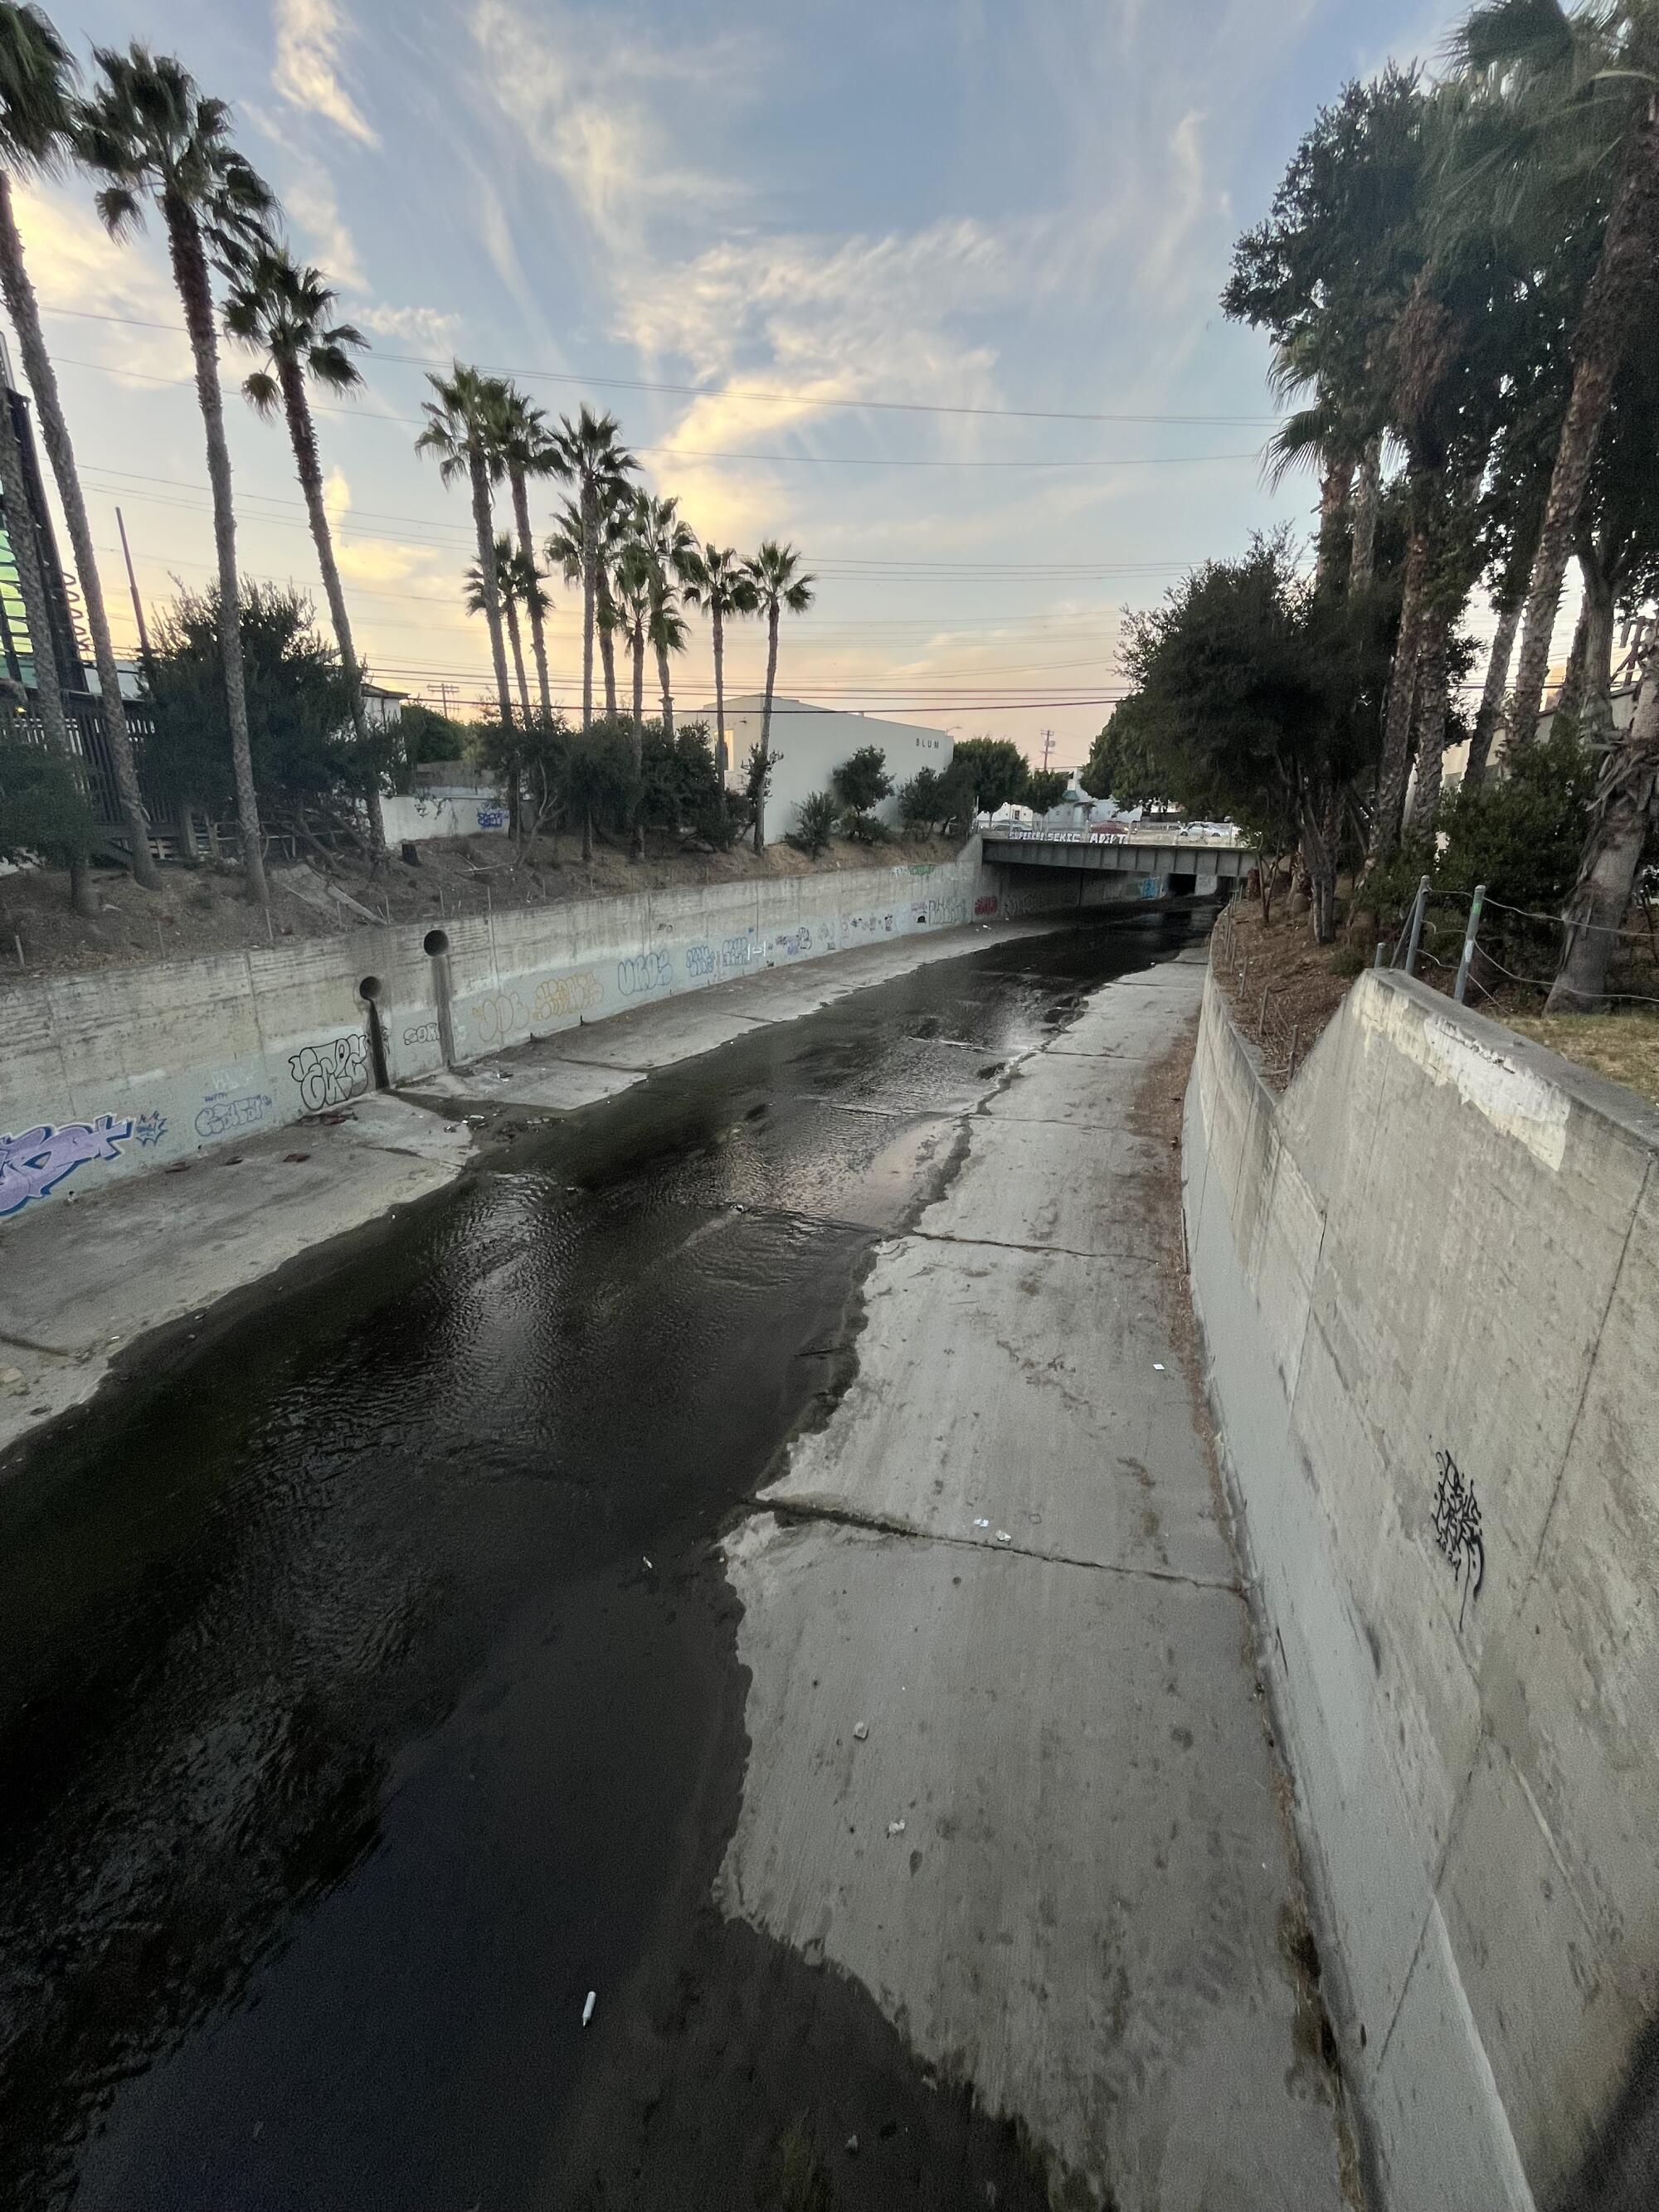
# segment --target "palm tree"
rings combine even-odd
[[[618,564],[631,540],[634,489],[623,478],[601,489],[594,569],[595,579],[596,628],[604,680],[606,719],[616,720],[617,709],[615,639],[619,624],[613,589]]]
[[[756,611],[765,615],[768,634],[768,654],[760,743],[755,767],[754,849],[758,854],[764,850],[764,784],[771,757],[770,734],[778,655],[781,612],[803,613],[812,605],[814,578],[800,570],[799,556],[792,546],[766,540],[744,567],[755,596]]]
[[[685,650],[687,628],[678,609],[680,586],[692,572],[698,553],[696,538],[679,514],[676,498],[655,497],[642,493],[637,496],[631,520],[631,539],[647,563],[650,588],[650,635],[658,665],[665,736],[672,739],[674,726],[669,665],[669,653]],[[640,733],[636,724],[635,734],[636,770],[639,766]]]
[[[552,709],[544,619],[550,604],[540,586],[529,511],[528,478],[552,473],[552,445],[542,410],[511,382],[504,385],[495,434],[510,492],[520,562],[535,580],[535,589],[525,598],[542,716],[550,722]]]
[[[685,604],[708,611],[711,623],[717,726],[718,758],[722,779],[728,767],[724,702],[724,624],[728,617],[752,614],[758,605],[753,581],[735,551],[706,544],[688,568],[684,586]]]
[[[1376,528],[1381,500],[1382,480],[1382,435],[1376,431],[1365,441],[1354,484],[1351,518],[1351,553],[1348,581],[1350,592],[1369,587],[1374,574]]]
[[[261,830],[253,781],[245,683],[231,469],[225,430],[209,257],[210,245],[222,263],[267,243],[264,228],[276,209],[270,189],[229,141],[229,111],[223,102],[204,96],[181,64],[135,42],[126,52],[94,49],[102,86],[78,115],[78,151],[88,167],[107,181],[96,195],[99,211],[112,236],[139,225],[146,198],[161,210],[194,361],[196,386],[204,427],[217,558],[219,622],[246,884],[252,901],[268,903]]]
[[[501,472],[495,430],[499,412],[499,384],[456,360],[447,378],[429,373],[427,380],[437,397],[422,404],[428,423],[416,441],[416,452],[433,453],[439,457],[441,478],[447,485],[464,477],[470,485],[483,603],[488,629],[501,722],[505,732],[514,728],[491,504],[491,482]]]
[[[635,731],[642,728],[644,665],[647,629],[652,615],[653,580],[651,565],[641,547],[631,544],[625,548],[617,565],[614,587],[619,624],[627,638],[632,659],[632,720]]]
[[[1552,635],[1593,460],[1620,370],[1652,307],[1659,258],[1659,131],[1652,122],[1656,79],[1659,79],[1659,14],[1649,0],[1613,0],[1570,14],[1559,0],[1494,0],[1471,11],[1454,41],[1460,76],[1470,92],[1468,118],[1454,157],[1453,185],[1487,191],[1499,217],[1522,223],[1540,200],[1553,201],[1558,236],[1564,205],[1587,211],[1606,192],[1608,211],[1598,259],[1576,325],[1571,395],[1559,434],[1527,603],[1510,727],[1522,743],[1535,731],[1551,656]]]
[[[518,611],[524,608],[533,629],[544,617],[549,603],[533,560],[526,561],[509,534],[501,532],[495,538],[495,581],[514,667],[522,714],[527,728],[532,715]],[[477,614],[487,611],[487,588],[481,565],[475,563],[466,570],[466,606],[469,613]]]
[[[619,442],[619,425],[611,414],[595,417],[584,402],[574,423],[563,416],[550,443],[550,470],[575,488],[580,517],[583,598],[583,729],[592,726],[593,652],[599,595],[599,567],[602,510],[639,465]],[[614,676],[606,711],[614,714]]]
[[[351,356],[368,343],[354,325],[331,320],[337,297],[314,267],[295,264],[285,247],[274,246],[254,254],[232,279],[224,319],[228,331],[244,343],[265,353],[267,365],[245,379],[243,392],[258,413],[268,417],[280,407],[287,426],[344,675],[353,732],[366,772],[374,760],[362,682],[325,504],[319,447],[307,386],[308,378],[331,394],[352,393],[364,380]],[[379,772],[374,769],[368,793],[371,859],[375,873],[386,867],[386,848]]]
[[[70,146],[74,123],[72,60],[52,24],[36,7],[0,0],[0,287],[15,331],[69,531],[99,678],[100,701],[118,797],[126,821],[135,877],[146,889],[158,889],[160,878],[151,848],[88,514],[52,360],[46,349],[13,204],[12,178],[60,167]]]
[[[77,790],[85,791],[84,762],[69,732],[37,542],[33,526],[20,446],[9,404],[0,394],[0,496],[10,524],[8,533],[28,625],[40,716],[47,743],[65,759]],[[88,919],[97,915],[98,903],[92,891],[89,868],[84,854],[76,854],[70,861],[70,897],[74,912]]]

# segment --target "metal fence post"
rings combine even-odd
[[[1386,939],[1379,938],[1376,943],[1373,966],[1378,969],[1382,969],[1385,964]]]
[[[1480,884],[1476,887],[1473,896],[1470,913],[1453,993],[1455,1003],[1464,1004],[1473,957],[1476,946],[1478,930],[1486,886]]]
[[[1430,878],[1425,874],[1420,879],[1413,912],[1410,933],[1404,964],[1404,971],[1407,976],[1414,975],[1430,889]]]

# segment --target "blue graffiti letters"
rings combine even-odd
[[[106,1113],[89,1122],[56,1126],[44,1124],[17,1135],[0,1135],[0,1218],[16,1212],[31,1200],[46,1197],[80,1166],[96,1160],[114,1161],[120,1158],[120,1147],[132,1137],[135,1127],[130,1117],[118,1120]]]

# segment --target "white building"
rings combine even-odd
[[[775,763],[765,805],[768,838],[785,836],[793,826],[798,805],[813,793],[831,788],[834,771],[863,746],[879,747],[896,791],[925,766],[942,773],[952,758],[953,739],[941,731],[808,704],[795,699],[775,696],[769,743]],[[727,787],[742,789],[747,757],[760,740],[763,695],[756,692],[726,701]],[[877,810],[890,825],[899,818],[896,798]],[[698,711],[714,729],[713,705]]]

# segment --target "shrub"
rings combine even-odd
[[[59,752],[22,738],[0,737],[0,854],[13,857],[34,853],[53,866],[68,866],[86,861],[92,851],[95,831],[94,819],[72,768]]]
[[[815,859],[828,848],[836,822],[838,810],[835,798],[826,791],[810,795],[796,807],[794,829],[788,834],[787,842],[797,849]]]
[[[893,783],[885,769],[884,750],[873,744],[860,748],[834,771],[832,781],[836,794],[844,807],[856,813],[866,813],[893,793]]]
[[[890,842],[890,834],[886,825],[873,813],[855,809],[844,816],[841,825],[844,834],[853,842],[868,846],[882,845]]]

